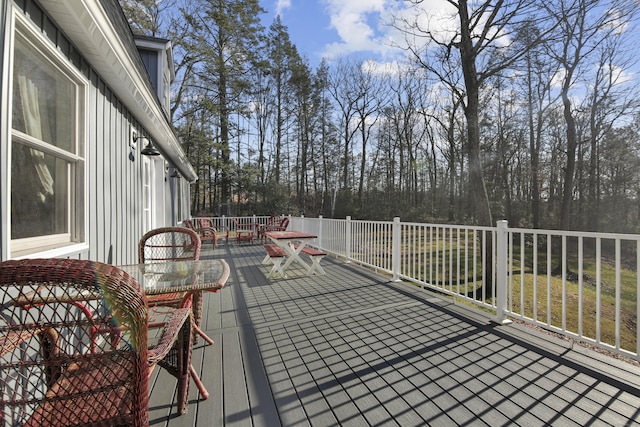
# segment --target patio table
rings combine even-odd
[[[227,262],[221,259],[202,259],[198,260],[182,260],[124,265],[117,266],[132,276],[142,284],[147,295],[156,295],[166,293],[184,292],[191,293],[199,291],[215,291],[223,288],[229,276],[230,271]]]

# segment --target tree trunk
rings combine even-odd
[[[467,122],[468,144],[467,149],[469,156],[469,173],[471,197],[473,214],[479,225],[492,226],[492,216],[484,179],[480,154],[479,102],[479,85],[475,59],[476,55],[471,35],[467,4],[466,0],[460,0],[459,5],[459,10],[461,25],[461,34],[460,47],[461,61],[467,97],[467,104],[465,108],[465,115]]]

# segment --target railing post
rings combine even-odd
[[[393,281],[399,281],[401,265],[401,226],[399,217],[394,217],[392,229],[392,273]]]
[[[351,258],[351,245],[352,233],[351,226],[352,228],[351,221],[351,216],[347,216],[346,218],[345,231],[345,254],[347,263],[350,262]]]
[[[507,318],[507,285],[508,281],[507,277],[508,255],[508,222],[504,220],[497,221],[496,234],[496,316],[493,321],[501,324],[512,323]]]
[[[323,222],[323,216],[319,214],[318,219],[318,229],[317,233],[318,237],[318,248],[323,249]]]

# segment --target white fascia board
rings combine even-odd
[[[168,158],[191,183],[197,180],[197,175],[187,158],[171,126],[166,119],[157,97],[148,84],[148,78],[130,58],[122,37],[112,24],[99,1],[95,0],[48,0],[40,3],[42,6],[96,70],[108,85],[125,104],[134,116],[148,131],[151,138]]]

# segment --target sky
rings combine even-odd
[[[450,34],[451,29],[458,25],[455,11],[447,0],[427,0],[409,10],[409,3],[404,0],[259,0],[261,5],[267,12],[263,17],[263,25],[268,28],[279,14],[290,35],[291,40],[297,47],[300,54],[308,59],[311,66],[316,68],[324,57],[331,61],[343,56],[354,56],[358,59],[375,61],[380,64],[393,64],[399,56],[406,55],[406,51],[400,50],[397,46],[405,44],[405,35],[391,25],[394,16],[402,16],[404,12],[412,20],[417,18],[423,28],[428,27],[436,34]]]
[[[288,28],[291,40],[297,46],[299,53],[307,58],[312,67],[317,66],[323,57],[331,60],[342,56],[351,55],[383,61],[398,53],[390,46],[395,32],[384,23],[389,21],[392,7],[402,3],[397,0],[260,0],[261,5],[267,12],[262,23],[267,27],[271,24],[276,16],[280,14],[283,24]]]

